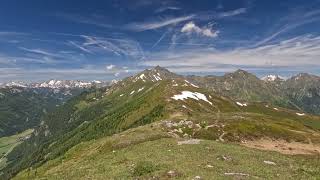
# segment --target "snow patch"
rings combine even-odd
[[[135,94],[135,90],[134,90],[130,93],[131,96],[134,92]]]
[[[182,100],[190,98],[197,100],[202,100],[208,102],[211,106],[212,104],[212,102],[208,101],[207,97],[204,94],[196,92],[184,91],[181,92],[183,93],[176,95],[175,95],[172,97],[170,98],[177,100]]]
[[[193,84],[186,80],[184,80],[184,81],[194,87],[198,88],[200,87]]]
[[[305,116],[305,113],[295,113],[299,116]]]
[[[246,107],[248,105],[245,103],[236,102],[236,104],[242,107]]]
[[[144,88],[143,86],[142,88],[138,89],[138,92],[142,91]]]
[[[156,81],[158,81],[162,80],[161,77],[159,77],[155,75],[152,76],[154,77]]]
[[[145,79],[143,79],[147,77],[143,74],[142,74],[138,77],[142,80],[143,80],[144,83],[145,81]]]

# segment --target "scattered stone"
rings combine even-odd
[[[188,139],[190,140],[180,141],[179,140],[178,145],[189,144],[200,144],[200,141],[202,140],[198,139]]]
[[[213,168],[213,166],[209,164],[205,166],[208,168]]]
[[[241,173],[224,173],[224,175],[229,176],[249,176],[249,174]]]
[[[176,176],[177,174],[175,171],[171,170],[167,172],[168,177],[172,177],[171,178]]]
[[[271,161],[262,161],[266,164],[271,165],[276,165],[276,163]]]
[[[186,138],[190,136],[186,133],[182,136]]]
[[[203,179],[199,176],[196,176],[195,175],[194,180],[198,180]]]
[[[199,129],[201,129],[202,128],[200,124],[195,124],[195,126]]]
[[[230,161],[233,159],[229,156],[222,155],[222,156],[217,157],[218,160],[229,161]]]

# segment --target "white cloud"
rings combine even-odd
[[[107,70],[111,70],[115,68],[116,66],[112,64],[106,66]]]
[[[184,33],[190,34],[195,33],[199,35],[204,36],[211,37],[211,38],[219,36],[218,35],[219,31],[216,31],[211,28],[213,27],[205,27],[201,28],[194,23],[195,22],[191,22],[193,21],[187,23],[182,27],[181,32]]]

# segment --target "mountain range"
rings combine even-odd
[[[32,88],[44,88],[59,89],[66,88],[64,89],[79,88],[89,88],[94,86],[99,87],[100,87],[108,85],[108,83],[107,82],[97,81],[98,80],[91,81],[71,80],[56,80],[52,79],[47,81],[35,83],[15,82],[10,82],[1,84],[0,87],[4,88],[5,87],[13,87]]]
[[[260,79],[252,74],[242,70],[239,70],[232,73],[229,73],[223,76],[207,76],[203,77],[195,76],[188,76],[187,79],[200,86],[222,95],[227,96],[235,100],[253,102],[262,102],[269,103],[283,107],[289,108],[315,114],[320,114],[320,108],[319,102],[320,94],[320,77],[313,75],[302,73],[285,80],[280,77],[275,75],[267,76],[267,78]]]
[[[250,73],[241,70],[221,76],[184,76],[176,74],[158,66],[152,69],[145,70],[135,75],[119,81],[109,86],[88,88],[67,98],[60,104],[40,117],[37,125],[26,127],[35,129],[29,137],[5,156],[6,165],[2,170],[1,178],[6,179],[14,177],[18,179],[77,179],[81,178],[102,179],[107,176],[113,179],[120,179],[153,178],[164,179],[172,176],[182,179],[194,177],[194,172],[201,173],[201,177],[223,177],[231,175],[240,178],[242,173],[233,175],[228,170],[238,170],[243,163],[258,163],[256,171],[244,168],[250,176],[264,178],[309,178],[320,173],[315,167],[316,159],[305,159],[301,157],[295,157],[291,160],[295,165],[284,164],[288,161],[286,156],[277,155],[279,163],[277,168],[283,174],[269,173],[275,167],[271,166],[266,167],[258,162],[267,157],[272,157],[269,153],[256,151],[257,157],[249,156],[253,151],[230,144],[220,144],[229,142],[249,146],[248,142],[256,142],[261,139],[269,139],[271,143],[276,141],[297,142],[301,146],[314,145],[313,149],[303,150],[311,154],[317,153],[320,136],[320,117],[316,115],[320,112],[319,103],[320,77],[307,74],[300,74],[289,79],[276,81],[276,78],[262,80]],[[215,153],[219,151],[214,158],[214,162],[221,159],[221,164],[214,167],[210,158],[201,159],[201,154]],[[206,168],[199,168],[197,172],[189,168],[195,161]],[[164,158],[169,156],[177,160],[180,164],[172,164],[172,160]],[[301,174],[297,174],[303,163],[303,167],[309,167]],[[176,153],[157,157],[157,154],[170,153],[171,149]],[[238,160],[228,160],[234,158],[238,154],[244,157]],[[202,148],[195,151],[188,150],[189,144],[191,148]],[[295,152],[294,148],[289,147],[287,151]],[[233,154],[231,158],[221,152]],[[218,170],[210,171],[211,166]],[[150,156],[149,152],[157,152]],[[106,166],[107,162],[113,162]]]

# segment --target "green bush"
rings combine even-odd
[[[156,166],[151,163],[153,162],[145,161],[142,161],[138,162],[134,169],[133,174],[135,176],[141,176],[152,173],[153,172],[157,170],[157,167]]]

